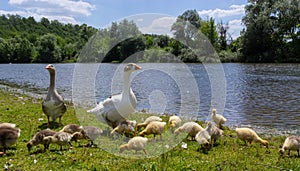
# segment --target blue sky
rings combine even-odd
[[[38,22],[42,16],[48,18],[51,20],[55,19],[61,22],[66,23],[81,24],[85,23],[88,25],[98,28],[102,28],[106,27],[114,21],[118,21],[129,16],[140,15],[146,13],[152,13],[161,14],[164,18],[162,19],[156,18],[155,25],[167,25],[173,22],[177,16],[182,14],[185,10],[193,9],[197,10],[202,19],[207,19],[207,17],[211,17],[215,18],[217,23],[222,21],[229,24],[229,31],[235,39],[238,36],[240,31],[243,27],[241,20],[244,15],[244,6],[247,2],[247,0],[211,0],[207,1],[201,0],[6,0],[0,0],[0,15],[5,14],[17,14],[24,17],[33,16]]]

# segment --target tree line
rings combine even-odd
[[[78,55],[84,45],[92,35],[96,33],[98,30],[85,24],[80,25],[64,24],[61,23],[56,20],[50,21],[46,18],[43,18],[38,22],[32,17],[25,18],[18,15],[7,15],[9,16],[2,15],[0,18],[0,63],[29,63],[33,62],[46,63],[55,63],[72,61],[76,61]]]
[[[214,19],[210,18],[206,20],[201,19],[197,11],[195,10],[187,10],[182,15],[178,16],[176,21],[172,26],[170,32],[174,34],[173,38],[169,35],[146,34],[142,34],[137,26],[133,21],[129,21],[125,19],[118,23],[114,21],[109,28],[101,29],[92,37],[81,54],[79,62],[121,62],[128,59],[128,57],[137,62],[173,62],[177,60],[185,62],[198,62],[209,61],[211,60],[210,55],[216,55],[215,51],[219,52],[226,51],[235,58],[229,58],[228,55],[221,61],[235,61],[236,57],[236,52],[232,52],[230,44],[233,40],[228,32],[228,24],[224,24],[222,23],[216,24]]]
[[[245,8],[246,14],[243,20],[243,22],[247,28],[242,33],[239,39],[238,39],[241,56],[240,60],[243,62],[300,62],[300,0],[248,0],[249,2]]]
[[[218,56],[222,62],[300,62],[300,15],[299,0],[282,0],[278,1],[262,0],[248,0],[248,4],[245,7],[246,14],[243,19],[243,23],[245,28],[237,39],[234,41],[228,31],[229,27],[228,23],[216,23],[215,19],[211,18],[202,19],[196,10],[188,10],[177,17],[170,30],[175,36],[150,34],[142,34],[137,26],[133,21],[129,21],[125,19],[120,22],[112,22],[110,27],[102,29],[97,29],[84,24],[80,25],[62,24],[56,20],[50,21],[43,17],[40,22],[35,21],[33,17],[23,18],[16,15],[0,16],[0,63],[14,63],[47,62],[47,63],[76,61],[83,62],[121,62],[130,58],[139,62],[171,62],[177,60],[185,62],[208,62],[213,61],[211,56]]]

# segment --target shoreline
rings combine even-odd
[[[246,127],[254,129],[258,132],[256,133],[262,134],[265,136],[269,137],[276,136],[281,136],[296,135],[300,134],[300,130],[290,130],[286,129],[271,128],[254,125],[244,124],[228,125],[224,124],[231,130],[235,130],[235,128],[240,127]],[[8,92],[16,93],[20,95],[24,95],[28,96],[32,98],[38,99],[42,99],[46,96],[36,93],[24,89],[23,90],[21,86],[10,86],[9,83],[7,84],[0,83],[0,89],[5,91]],[[71,104],[72,102],[72,100],[70,99],[66,99],[64,100]],[[137,111],[140,112],[142,111]]]
[[[95,142],[96,147],[92,148],[86,148],[81,145],[85,142],[72,142],[73,148],[64,147],[63,151],[59,151],[59,146],[55,145],[50,145],[50,150],[44,151],[41,145],[33,148],[33,152],[28,152],[26,148],[26,144],[34,135],[38,131],[42,129],[46,129],[47,121],[46,117],[43,113],[41,107],[42,99],[37,99],[21,93],[24,91],[11,91],[8,88],[0,90],[2,92],[0,98],[1,122],[7,122],[16,124],[16,127],[21,129],[21,134],[17,143],[12,148],[7,151],[7,155],[0,157],[0,162],[6,163],[10,162],[9,170],[38,170],[42,167],[45,170],[54,170],[58,168],[65,170],[73,169],[71,170],[135,170],[163,170],[211,170],[218,168],[221,170],[299,170],[299,157],[293,157],[297,154],[292,151],[292,157],[285,157],[279,161],[278,147],[283,144],[285,136],[267,136],[257,132],[260,137],[270,142],[269,148],[265,148],[261,144],[256,143],[245,146],[244,142],[238,139],[235,131],[225,125],[223,131],[223,137],[218,140],[214,146],[207,150],[203,149],[197,141],[192,141],[183,136],[176,142],[168,126],[163,133],[163,140],[155,140],[152,135],[145,136],[150,140],[146,147],[146,151],[151,156],[144,156],[144,153],[136,153],[133,151],[126,151],[121,156],[118,152],[119,146],[127,142],[126,138],[122,137],[113,139],[106,135],[100,136]],[[73,106],[71,103],[62,119],[62,124],[80,124]],[[89,120],[94,118],[93,117],[84,121],[83,125],[87,124],[97,126],[104,130],[103,125],[99,125],[98,120]],[[56,127],[50,128],[58,132],[63,126]],[[164,122],[168,121],[169,116],[161,116]],[[186,143],[186,147],[182,147],[183,142]],[[200,125],[205,126],[201,121]],[[96,161],[91,164],[91,160]],[[268,166],[268,169],[264,166]]]

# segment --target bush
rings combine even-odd
[[[239,62],[238,57],[238,53],[236,52],[232,52],[227,50],[223,50],[218,53],[218,54],[221,61],[222,62]]]

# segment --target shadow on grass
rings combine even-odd
[[[52,129],[58,128],[64,125],[59,124],[61,123],[51,121],[49,126],[48,128],[48,123],[44,123],[38,126],[38,128],[43,129],[41,130],[49,128]]]
[[[42,149],[40,149],[33,152],[28,153],[31,155],[34,154],[39,154],[47,152],[46,151]]]

